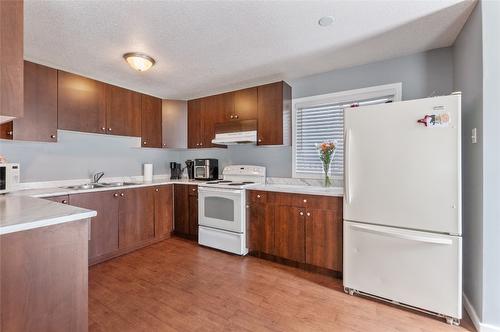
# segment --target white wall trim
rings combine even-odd
[[[328,104],[346,101],[351,101],[354,99],[364,99],[380,97],[381,96],[394,95],[394,101],[397,102],[402,100],[402,82],[375,86],[357,89],[343,91],[299,98],[292,99],[292,178],[300,178],[319,179],[323,177],[323,174],[301,173],[297,173],[295,165],[296,145],[296,134],[295,130],[296,126],[296,110],[299,108],[314,105]],[[335,180],[343,179],[343,176],[333,176],[334,181]]]
[[[463,304],[465,309],[469,315],[471,319],[474,326],[478,332],[500,332],[500,326],[496,326],[488,324],[482,323],[479,318],[474,308],[465,294],[464,292],[463,294]]]

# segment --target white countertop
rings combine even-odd
[[[275,184],[265,184],[252,186],[247,189],[252,190],[256,190],[269,191],[289,193],[306,194],[315,195],[343,197],[343,187],[327,187],[304,185]]]
[[[0,197],[0,235],[63,223],[90,218],[96,216],[96,211],[89,210],[32,197],[11,195],[4,195]]]

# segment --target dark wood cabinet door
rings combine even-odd
[[[199,148],[203,147],[203,137],[202,108],[202,99],[196,99],[194,100],[189,100],[188,103],[188,148]]]
[[[11,121],[1,124],[0,125],[0,139],[7,139],[12,140],[13,138],[13,122]]]
[[[225,94],[221,94],[203,98],[202,99],[201,106],[202,110],[201,112],[203,127],[203,147],[221,147],[225,148],[227,146],[213,144],[212,141],[215,137],[215,127],[217,123],[221,123],[226,121],[225,105],[226,101]]]
[[[115,86],[107,85],[106,93],[107,107],[106,117],[107,127],[107,134],[141,137],[141,94],[130,90]]]
[[[141,118],[142,130],[141,129],[142,137],[142,141],[141,145],[144,147],[162,148],[162,99],[146,95],[141,95],[141,108],[142,114]]]
[[[24,54],[23,39],[24,5],[24,1],[20,0],[12,1],[0,1],[0,100],[0,116],[22,117],[24,112],[23,103],[23,72],[24,68],[23,59]]]
[[[131,247],[147,240],[154,238],[154,232],[155,228],[154,221],[154,189],[149,186],[144,188],[139,188],[120,191],[119,216],[119,249],[124,248]]]
[[[189,235],[194,236],[192,237],[197,237],[198,233],[198,197],[194,195],[189,195]]]
[[[106,133],[106,84],[95,80],[74,74],[62,71],[58,71],[58,129],[95,133]]]
[[[155,238],[165,238],[169,237],[173,229],[173,185],[166,185],[155,188],[155,197],[154,201],[155,207]]]
[[[222,108],[224,115],[224,122],[232,120],[234,120],[235,110],[235,105],[234,92],[228,92],[220,95],[223,101]]]
[[[189,235],[190,230],[189,219],[189,197],[188,193],[189,187],[188,185],[178,184],[174,184],[174,227],[175,233],[186,235]]]
[[[264,85],[258,87],[258,130],[258,145],[280,145],[284,143],[283,120],[291,121],[291,87],[287,84],[283,82],[278,82],[270,84]]]
[[[13,140],[19,140],[53,142],[57,142],[57,70],[37,64],[25,61],[24,70],[24,115],[20,118],[16,118],[13,122]]]
[[[248,89],[239,90],[234,92],[234,116],[232,120],[253,120],[257,119],[258,111],[257,112],[258,104],[258,94],[257,87],[247,88]]]
[[[248,217],[247,236],[248,242],[247,244],[250,251],[256,251],[274,255],[275,232],[274,211],[274,206],[265,204],[254,203],[249,205]]]
[[[305,260],[305,210],[301,208],[289,206],[275,206],[275,255],[281,257],[294,261],[303,263]]]
[[[97,216],[91,219],[91,233],[89,245],[89,261],[101,256],[112,253],[118,249],[119,245],[119,196],[118,192],[110,191],[86,193],[70,195],[69,199],[70,205],[97,211]]]
[[[338,210],[308,209],[306,213],[306,263],[317,266],[337,271],[342,271],[342,218]]]

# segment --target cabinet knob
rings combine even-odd
[[[198,144],[201,146],[204,144],[202,143]]]
[[[196,190],[196,188],[193,188],[192,191],[195,192]]]
[[[306,203],[307,203],[307,199],[303,199],[303,202]]]
[[[6,133],[10,136],[14,135],[13,134],[13,131],[9,131]]]
[[[120,193],[120,196],[123,197],[125,196],[124,193]]]
[[[262,142],[262,139],[259,138],[258,141],[259,143]]]
[[[62,204],[67,204],[67,200],[62,200]]]
[[[101,130],[104,131],[107,129],[105,127],[101,127]]]
[[[261,198],[261,196],[259,195],[257,195],[257,198]]]
[[[305,215],[304,214],[301,210],[299,214],[301,215],[299,216],[301,216]]]
[[[112,131],[112,128],[108,128],[108,131]]]
[[[312,215],[308,212],[305,214],[308,216]]]
[[[230,115],[230,118],[233,119],[234,119],[234,115]]]
[[[118,193],[114,193],[113,195],[114,197],[118,197]]]
[[[248,205],[246,205],[247,210],[249,208],[251,207]]]
[[[163,143],[163,147],[166,147],[168,145],[165,143]]]
[[[159,189],[157,188],[156,187],[155,192],[159,192]]]
[[[53,139],[57,137],[54,135],[49,136]]]
[[[143,141],[143,145],[147,145],[147,141]]]
[[[236,120],[237,119],[240,117],[237,115],[234,116]]]

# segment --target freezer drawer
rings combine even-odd
[[[462,295],[462,266],[461,253],[462,241],[461,237],[437,234],[350,222],[344,221],[344,277],[343,282],[346,287],[416,307],[455,318],[461,318]]]

